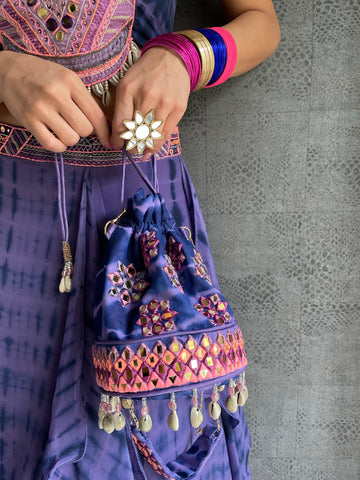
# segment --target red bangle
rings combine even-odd
[[[215,86],[225,82],[229,78],[233,72],[235,68],[237,60],[237,47],[234,39],[230,32],[222,27],[212,27],[210,29],[215,31],[220,34],[224,41],[226,45],[227,53],[227,59],[225,67],[223,71],[218,80],[204,88],[207,88]]]

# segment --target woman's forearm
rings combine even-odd
[[[280,39],[280,29],[276,15],[271,0],[220,0],[230,21],[224,26],[233,36],[237,45],[238,54],[236,66],[232,76],[240,75],[250,70],[272,55],[278,46]]]

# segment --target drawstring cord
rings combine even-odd
[[[62,245],[64,265],[59,286],[59,293],[67,293],[71,291],[73,271],[73,266],[71,250],[69,242],[69,231],[66,207],[65,177],[64,170],[64,161],[62,153],[55,153],[54,156],[57,176],[58,198],[58,207],[63,239]],[[148,186],[156,194],[159,190],[159,186],[157,174],[157,170],[156,153],[153,157],[153,185],[148,179],[127,151],[124,149],[122,176],[121,191],[121,204],[123,211],[117,218],[108,222],[105,227],[105,235],[109,223],[115,223],[124,212],[125,172],[126,165],[125,154],[135,168]]]
[[[71,292],[73,269],[72,256],[69,241],[69,232],[66,208],[65,180],[64,169],[64,162],[62,153],[60,153],[60,163],[59,161],[57,152],[54,156],[57,175],[58,197],[58,206],[61,225],[63,239],[62,244],[64,263],[59,286],[59,293]]]

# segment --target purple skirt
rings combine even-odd
[[[103,152],[96,139],[85,139],[65,154],[66,199],[71,243],[74,259],[73,288],[71,294],[60,294],[57,289],[63,264],[61,249],[61,229],[58,211],[56,174],[52,154],[42,149],[26,131],[0,125],[0,247],[1,251],[0,266],[0,349],[0,479],[9,480],[47,479],[78,480],[121,479],[128,480],[153,480],[162,478],[148,464],[128,440],[126,430],[109,435],[97,428],[97,414],[99,395],[91,355],[91,346],[94,340],[92,317],[94,281],[106,244],[103,228],[106,221],[117,216],[120,210],[122,167],[122,155],[117,152]],[[217,281],[203,218],[191,180],[180,154],[180,147],[175,136],[163,149],[157,161],[160,190],[177,225],[190,227],[197,250],[201,253],[214,285]],[[248,463],[250,438],[242,408],[235,415],[222,415],[222,432],[213,452],[199,470],[186,477],[201,480],[247,480],[251,478]],[[154,426],[149,435],[154,446],[165,463],[170,462],[187,449],[196,438],[196,432],[189,423],[189,399],[185,396],[177,399],[181,427],[177,433],[166,427],[167,398],[148,401]],[[141,187],[147,192],[144,182],[132,166],[126,168],[125,198],[132,195]],[[150,178],[152,173],[152,162],[143,162],[138,158],[139,165]],[[204,423],[214,423],[204,410]]]

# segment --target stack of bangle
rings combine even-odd
[[[237,49],[235,41],[231,34],[225,29],[221,27],[214,27],[206,29],[189,30],[173,33],[163,34],[148,41],[144,46],[142,50],[142,54],[151,47],[158,46],[169,48],[181,57],[184,62],[189,74],[191,91],[198,90],[202,88],[214,86],[224,82],[230,77],[235,67],[237,59]]]

